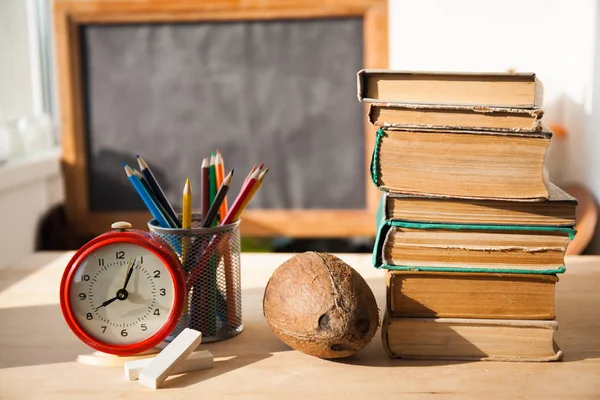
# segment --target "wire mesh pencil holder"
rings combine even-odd
[[[227,225],[208,228],[201,228],[201,215],[192,215],[192,229],[177,229],[160,227],[154,219],[148,223],[151,234],[161,239],[171,247],[180,258],[186,278],[193,279],[191,287],[187,293],[182,314],[176,327],[165,340],[170,342],[186,327],[202,332],[202,343],[214,342],[231,338],[242,332],[243,328],[242,319],[240,271],[240,240],[239,221]]]

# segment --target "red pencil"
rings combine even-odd
[[[236,216],[243,206],[245,198],[251,193],[252,189],[257,182],[259,175],[261,171],[258,168],[250,177],[234,201],[232,205],[224,219],[222,220],[221,225],[225,225],[229,224],[233,222]]]
[[[202,162],[201,167],[201,189],[200,193],[201,201],[201,208],[202,218],[205,218],[208,212],[210,206],[209,191],[209,163],[207,158],[205,157]]]

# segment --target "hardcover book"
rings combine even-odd
[[[526,274],[437,272],[407,271],[398,271],[388,270],[387,274],[387,288],[388,312],[393,317],[457,318],[498,319],[530,319],[551,320],[555,319],[554,302],[555,286],[558,281],[557,275]]]
[[[499,108],[479,106],[429,105],[415,104],[375,103],[370,105],[369,114],[369,121],[376,126],[380,126],[392,129],[411,129],[474,130],[506,131],[519,132],[537,132],[543,129],[541,121],[543,114],[542,109],[523,109]]]
[[[457,360],[523,361],[554,361],[562,358],[562,352],[554,341],[554,333],[558,328],[557,321],[468,319],[448,318],[393,318],[386,314],[382,326],[382,343],[390,358]]]
[[[575,225],[575,212],[577,204],[576,199],[550,182],[548,186],[549,195],[547,199],[536,202],[501,200],[482,200],[420,196],[389,192],[383,193],[381,200],[381,206],[385,219],[390,219],[411,222],[471,224],[537,225],[544,226],[562,226],[571,227]]]
[[[371,69],[363,69],[357,74],[358,100],[365,102],[401,103],[438,104],[468,105],[515,108],[532,108],[541,106],[543,98],[543,86],[534,73],[476,73],[442,72],[400,71]]]
[[[379,226],[373,253],[375,267],[397,270],[461,272],[491,272],[545,274],[564,273],[564,256],[569,243],[575,235],[574,228],[565,227],[489,225],[431,224],[384,220]]]
[[[527,133],[507,133],[480,131],[391,130],[379,129],[377,133],[371,164],[371,174],[373,182],[382,190],[409,194],[464,198],[503,199],[539,201],[548,197],[548,181],[543,169],[544,159],[552,134],[549,130]]]

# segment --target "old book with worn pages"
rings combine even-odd
[[[562,273],[565,269],[564,256],[568,245],[575,235],[575,230],[570,227],[487,225],[481,224],[476,225],[456,224],[418,223],[390,220],[383,220],[379,226],[373,252],[373,263],[375,267],[396,270],[455,272],[486,272],[548,274]]]
[[[543,129],[541,120],[543,113],[541,109],[498,108],[485,106],[429,105],[417,104],[375,103],[370,105],[369,114],[369,119],[372,124],[392,129],[408,129],[417,128],[450,130],[454,129],[461,130],[479,130],[525,132],[537,132]]]
[[[525,133],[476,131],[397,130],[380,129],[377,133],[371,164],[371,176],[374,183],[382,190],[410,194],[462,198],[540,200],[548,198],[548,179],[544,172],[544,159],[552,134],[549,130]]]
[[[532,108],[541,106],[543,98],[543,86],[534,73],[474,73],[452,72],[398,71],[390,70],[364,69],[358,72],[358,97],[360,101],[367,102],[398,103],[443,104],[522,108]]]
[[[437,272],[415,271],[400,271],[388,270],[387,274],[387,289],[388,311],[392,317],[451,318],[510,319],[534,319],[551,320],[555,318],[554,300],[555,288],[559,278],[555,275],[528,274]]]
[[[389,192],[383,194],[381,200],[381,206],[385,219],[390,219],[414,222],[473,224],[533,225],[546,226],[566,226],[571,227],[575,225],[575,212],[577,204],[576,199],[550,182],[548,186],[549,194],[547,199],[536,202],[499,200],[443,198],[437,197],[411,195]]]
[[[382,339],[383,345],[389,356],[393,358],[418,359],[514,361],[554,361],[562,358],[562,352],[554,341],[554,333],[558,328],[557,321],[478,319],[439,318],[394,318],[386,314],[382,326]]]

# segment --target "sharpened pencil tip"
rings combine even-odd
[[[137,156],[137,161],[141,170],[148,169],[148,165],[146,163],[143,158],[138,155]]]
[[[261,172],[261,171],[262,170],[258,169],[254,171],[250,177],[250,179],[256,179],[254,180],[258,179],[258,177]]]
[[[189,182],[189,178],[186,178],[186,180],[183,191],[184,194],[188,194],[192,193],[192,191],[191,186]]]
[[[224,179],[222,184],[225,185],[229,185],[232,179],[232,176],[234,172],[233,168],[229,173]]]

